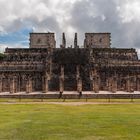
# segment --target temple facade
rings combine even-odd
[[[77,39],[77,33],[75,33],[74,42],[73,47],[67,47],[66,42],[66,38],[64,32],[62,35],[62,43],[59,48],[56,47],[55,34],[53,33],[30,33],[30,43],[29,48],[6,48],[4,54],[0,58],[0,93],[7,92],[13,93],[22,92],[30,93],[35,92],[41,92],[46,93],[50,91],[59,91],[61,94],[64,91],[76,91],[80,93],[83,91],[92,91],[96,93],[100,91],[109,91],[113,93],[120,91],[132,92],[136,91],[140,91],[140,61],[137,54],[136,50],[132,48],[111,48],[111,33],[85,33],[85,37],[83,47],[79,47]]]

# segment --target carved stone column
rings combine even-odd
[[[80,94],[82,91],[82,80],[80,76],[80,69],[79,64],[76,68],[76,74],[77,86],[77,90]]]
[[[80,94],[82,91],[82,79],[80,77],[77,81],[77,90]]]
[[[137,91],[140,91],[140,78],[137,78]]]
[[[99,93],[99,87],[100,81],[99,77],[97,73],[97,70],[95,69],[91,71],[90,74],[90,79],[92,83],[92,89],[95,93]]]
[[[77,66],[76,67],[76,80],[78,80],[80,76],[80,69],[79,65]]]
[[[13,80],[14,78],[14,93],[19,92],[17,85],[18,80],[16,76],[14,74]]]
[[[10,93],[15,93],[15,78],[14,77],[10,79]]]
[[[106,83],[108,91],[115,93],[117,90],[117,83],[116,78],[112,77],[109,77],[107,80],[107,85]]]
[[[63,93],[64,89],[64,66],[61,66],[61,70],[59,80],[60,93]]]
[[[117,77],[116,76],[112,78],[112,92],[115,93],[117,92]]]
[[[94,83],[94,89],[95,93],[99,93],[99,82],[100,84],[99,80],[100,82],[99,76],[95,76],[94,80],[95,78]]]
[[[64,89],[64,81],[61,77],[59,80],[60,84],[59,82],[60,89],[60,93],[63,93]]]
[[[19,74],[17,77],[18,82],[17,80],[18,86],[16,90],[19,92],[21,91],[21,87],[19,86],[21,86],[20,82],[22,81],[20,81],[21,79]]]
[[[0,94],[2,91],[2,84],[3,78],[0,78]]]
[[[43,88],[43,93],[47,93],[48,91],[48,78],[45,76],[44,75],[42,80]]]
[[[90,79],[91,91],[94,91],[94,84],[93,77],[93,73],[91,69],[90,71]]]
[[[94,80],[93,79],[91,80],[92,86],[91,84],[92,89],[90,90],[94,91]]]
[[[132,77],[130,79],[130,92],[134,92],[134,87],[135,83],[134,85],[135,79],[136,78]]]
[[[107,87],[108,85],[108,91],[112,91],[112,78],[110,77],[108,77],[107,83],[108,81]]]
[[[26,84],[26,93],[31,93],[32,91],[32,78],[30,77],[28,77]]]
[[[29,80],[27,78],[26,83],[26,93],[29,93]]]
[[[29,93],[33,92],[32,91],[32,78],[30,78],[29,81]]]
[[[130,78],[131,77],[127,76],[126,83],[126,90],[127,92],[131,92],[131,85]]]

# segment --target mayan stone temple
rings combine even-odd
[[[111,48],[111,33],[85,33],[85,38],[83,42],[83,47],[79,47],[77,40],[77,33],[75,33],[74,42],[73,47],[67,47],[66,42],[65,33],[62,34],[62,43],[59,48],[56,47],[55,34],[53,33],[30,33],[30,43],[29,48],[6,48],[3,56],[0,57],[0,93],[6,92],[13,93],[25,92],[26,93],[38,92],[45,93],[55,91],[62,93],[65,91],[77,91],[78,93],[82,93],[82,91],[91,91],[94,93],[99,93],[99,91],[108,91],[115,94],[118,91],[125,91],[127,92],[140,91],[140,60],[138,60],[138,56],[136,50],[132,48],[131,49],[125,48]]]

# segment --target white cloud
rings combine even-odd
[[[134,20],[140,22],[140,1],[136,0],[131,1],[127,1],[125,0],[125,3],[124,3],[120,6],[117,7],[118,10],[122,19],[122,22],[126,23],[130,22]]]
[[[6,47],[7,49],[8,46],[4,44],[0,44],[0,53],[3,53]]]
[[[16,31],[21,29],[19,28],[25,28],[29,26],[30,28],[34,28],[34,31],[46,32],[49,31],[55,32],[60,36],[62,32],[66,32],[68,34],[67,38],[68,37],[70,36],[69,40],[71,37],[71,30],[75,27],[71,27],[70,22],[72,20],[73,20],[71,16],[71,9],[72,9],[75,2],[82,1],[80,0],[72,0],[70,1],[66,0],[60,1],[62,0],[22,0],[16,1],[18,0],[0,0],[0,6],[3,8],[0,8],[0,30],[1,34]],[[57,40],[59,46],[60,42],[60,41]]]
[[[137,53],[140,60],[140,49],[138,47],[137,52]]]
[[[42,22],[48,18],[48,17],[52,17],[56,19],[62,26],[63,28],[63,24],[69,20],[70,14],[70,10],[72,6],[76,1],[76,0],[69,1],[67,0],[62,1],[60,0],[19,0],[21,1],[13,0],[4,0],[6,1],[0,0],[0,4],[2,8],[0,10],[0,26],[2,26],[6,31],[8,26],[15,26],[11,24],[14,24],[15,20],[18,20],[24,22],[28,19],[31,23],[33,19],[35,23],[36,22]],[[61,26],[60,27],[61,29]]]
[[[56,32],[57,40],[59,46],[60,42],[60,36],[62,32],[66,32],[67,41],[68,45],[73,44],[74,32],[78,32],[80,36],[79,39],[80,45],[84,44],[83,43],[83,36],[85,32],[112,32],[112,47],[131,47],[140,48],[140,40],[139,42],[140,35],[139,31],[140,17],[140,0],[134,0],[133,1],[127,0],[70,0],[0,0],[0,35],[11,32],[19,30],[22,28],[30,27],[28,28],[34,28],[34,31],[41,31],[39,32],[45,31],[45,32],[49,31]],[[18,45],[13,45],[16,46]]]

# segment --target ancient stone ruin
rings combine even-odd
[[[97,93],[102,90],[103,91],[109,91],[113,93],[117,91],[128,91],[126,92],[140,91],[140,60],[138,60],[138,56],[135,49],[121,48],[111,48],[110,46],[111,38],[110,33],[85,33],[84,47],[79,47],[77,40],[77,33],[75,34],[74,43],[73,47],[67,47],[66,42],[65,33],[62,34],[62,43],[59,48],[56,48],[55,33],[30,33],[30,48],[6,48],[4,55],[0,56],[0,92],[8,92],[12,93],[23,92],[29,93],[38,91],[41,92],[46,93],[49,91],[59,91],[61,94],[64,91],[78,91],[80,94],[83,91],[93,91]]]

